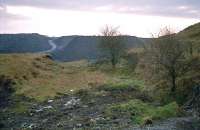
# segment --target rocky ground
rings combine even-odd
[[[195,119],[191,117],[172,118],[164,121],[154,122],[148,126],[138,126],[133,123],[130,118],[126,116],[110,118],[105,115],[105,111],[106,107],[112,104],[127,101],[133,98],[137,98],[142,100],[145,102],[151,100],[151,98],[133,88],[127,89],[122,91],[120,90],[107,90],[98,88],[90,91],[84,90],[74,93],[73,89],[70,94],[62,94],[58,97],[54,99],[50,99],[42,103],[38,103],[34,101],[23,98],[27,102],[26,105],[28,104],[28,108],[26,112],[20,113],[13,112],[8,108],[1,109],[1,121],[0,128],[3,130],[66,130],[113,130],[130,130],[192,130],[200,130],[200,123]]]

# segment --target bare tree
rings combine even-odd
[[[173,93],[175,92],[177,87],[176,82],[178,77],[182,74],[183,70],[183,63],[185,59],[185,54],[184,56],[185,49],[184,51],[184,46],[176,36],[170,29],[166,28],[160,32],[158,38],[154,38],[153,40],[146,49],[145,56],[145,60],[143,60],[146,64],[147,69],[151,71],[148,72],[151,72],[153,77],[154,78],[158,80],[167,80],[171,87],[171,92]]]
[[[101,39],[99,45],[100,50],[103,57],[109,60],[109,61],[112,65],[113,68],[115,68],[117,63],[119,63],[120,59],[125,52],[126,49],[125,44],[123,41],[123,38],[118,30],[118,27],[106,26],[105,27],[101,32]]]

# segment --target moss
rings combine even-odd
[[[150,120],[166,119],[166,118],[178,116],[179,112],[179,107],[176,102],[173,102],[167,105],[158,107],[151,105],[147,103],[145,103],[139,100],[132,100],[126,103],[116,104],[115,104],[107,108],[105,114],[110,117],[112,118],[114,115],[116,118],[116,115],[120,117],[126,115],[128,115],[132,120],[134,124],[144,124],[147,119]]]

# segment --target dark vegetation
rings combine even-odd
[[[14,84],[14,80],[13,82],[11,78],[10,80],[10,78],[3,75],[1,75],[0,78],[0,108],[3,107],[7,106],[12,95],[15,91],[13,86]]]
[[[176,93],[178,81],[182,77],[187,73],[193,69],[199,70],[198,69],[194,62],[200,62],[196,59],[195,61],[191,60],[194,58],[187,55],[191,55],[186,52],[187,48],[185,45],[185,43],[169,30],[165,28],[164,32],[164,36],[160,36],[152,41],[145,49],[142,62],[141,64],[143,64],[144,68],[143,68],[146,72],[144,77],[151,79],[151,80],[154,84],[160,82],[160,81],[165,83],[165,85],[162,84],[158,84],[158,86],[161,85],[162,87],[167,86],[169,87],[170,94],[175,97],[176,97]]]
[[[175,34],[168,29],[165,28],[160,34],[163,34],[157,38],[152,39],[151,42],[144,47],[144,51],[137,54],[139,57],[138,68],[139,72],[143,79],[146,79],[153,87],[149,88],[156,92],[154,92],[154,96],[159,99],[163,103],[169,102],[174,100],[181,104],[184,104],[192,93],[194,87],[200,84],[199,76],[200,72],[199,70],[200,60],[199,54],[197,50],[199,48],[195,48],[193,53],[191,54],[190,48],[191,42],[188,42],[188,40],[185,40],[185,37],[180,37],[180,34]],[[194,42],[192,46],[198,46],[199,42]],[[187,28],[186,31],[184,35],[187,35]]]

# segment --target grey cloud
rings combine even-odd
[[[111,4],[121,4],[133,6],[141,6],[145,5],[156,6],[167,6],[182,5],[186,4],[187,5],[200,6],[200,1],[198,0],[1,0],[2,3],[12,5],[21,5],[32,6],[45,7],[60,8],[65,7],[76,6],[77,8],[83,6],[95,6]]]
[[[4,23],[5,26],[5,23],[12,21],[29,19],[29,18],[24,16],[13,14],[7,12],[6,6],[4,6],[0,5],[0,19],[2,23]]]
[[[133,13],[142,14],[146,14],[164,16],[186,17],[196,18],[200,18],[200,0],[1,0],[1,3],[6,6],[10,5],[19,6],[29,6],[42,8],[55,9],[62,9],[83,10],[92,10],[98,7],[109,5],[111,5],[115,7],[114,11],[119,12]],[[187,6],[188,8],[184,10],[181,10],[177,8],[182,6]],[[128,10],[120,11],[119,8],[123,6],[128,8],[126,9]],[[134,11],[134,8],[138,8],[136,9]],[[147,7],[149,8],[144,8]]]

